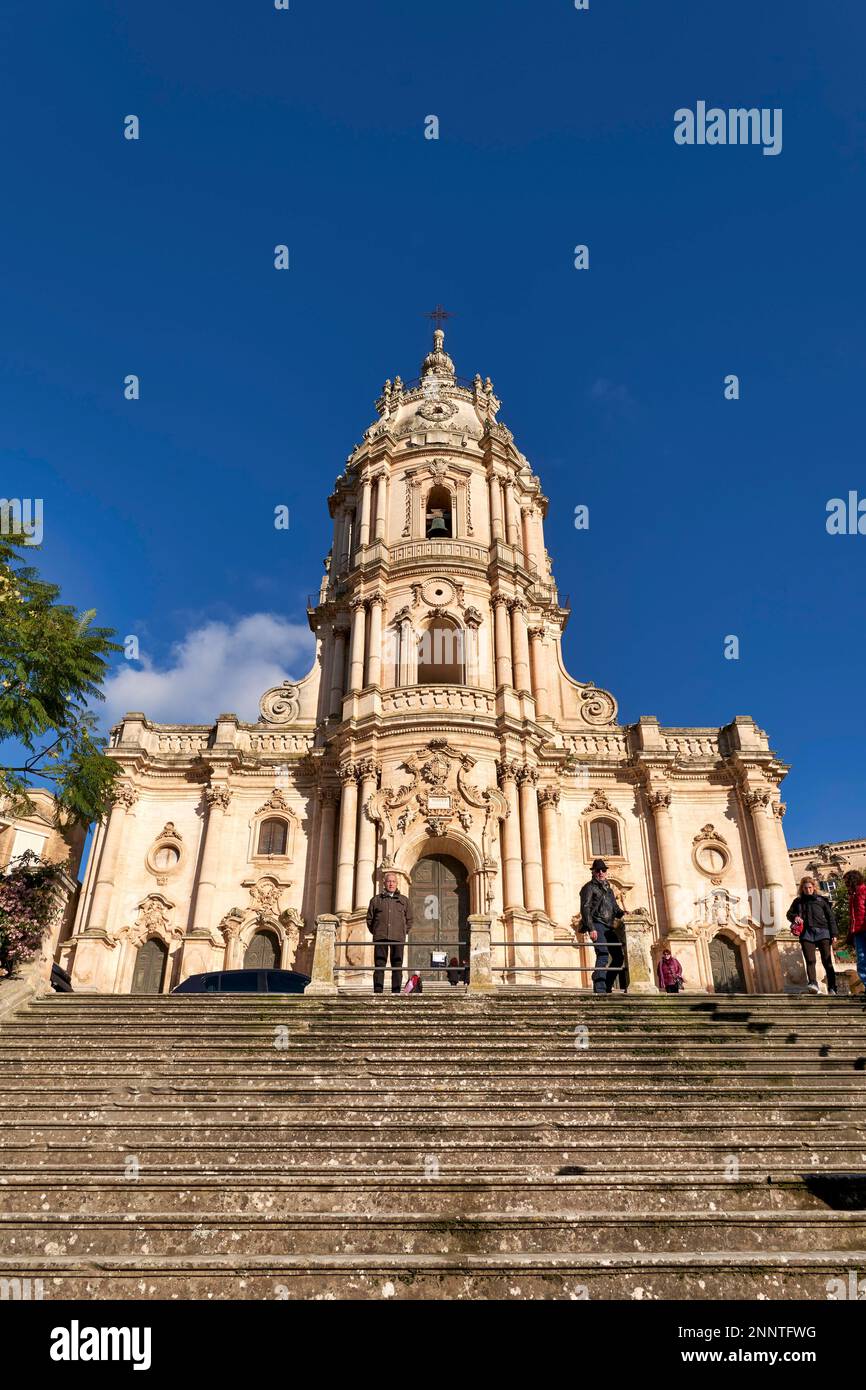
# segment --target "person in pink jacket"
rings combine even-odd
[[[844,879],[848,892],[850,933],[855,947],[857,970],[860,979],[866,988],[866,882],[862,873],[855,869],[845,874]]]
[[[683,973],[681,964],[672,954],[670,948],[665,947],[659,962],[658,970],[660,987],[664,992],[673,993],[679,993],[683,983]]]

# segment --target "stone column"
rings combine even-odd
[[[381,686],[382,614],[384,603],[384,595],[380,593],[375,593],[368,599],[370,615],[370,631],[366,686]]]
[[[351,569],[354,558],[354,554],[357,549],[357,510],[346,508],[345,543],[347,568]]]
[[[342,711],[342,703],[345,681],[346,651],[348,633],[344,627],[338,626],[334,628],[333,643],[333,655],[329,699],[329,715],[333,718],[340,718]]]
[[[352,911],[354,878],[356,857],[357,815],[358,794],[357,771],[355,765],[350,763],[341,768],[339,774],[343,784],[340,809],[339,840],[334,912],[347,914]]]
[[[375,537],[377,541],[385,542],[386,536],[389,489],[389,479],[386,473],[378,474],[377,501],[375,531]]]
[[[537,791],[541,819],[545,898],[547,914],[553,922],[565,925],[567,918],[564,903],[563,858],[560,843],[558,820],[559,788],[545,786]]]
[[[532,681],[532,689],[536,704],[536,713],[539,718],[550,717],[550,699],[548,687],[547,650],[544,639],[545,635],[543,627],[529,629]]]
[[[398,684],[402,687],[417,684],[417,644],[410,616],[405,616],[400,623],[400,635]]]
[[[502,498],[500,481],[498,475],[494,474],[488,478],[490,506],[491,536],[493,542],[504,541]]]
[[[501,686],[511,687],[513,683],[511,652],[511,634],[508,608],[510,603],[504,594],[494,594],[490,600],[494,611],[494,636],[496,679],[497,688]]]
[[[379,768],[373,759],[368,758],[357,764],[360,777],[360,813],[358,833],[357,862],[355,889],[355,909],[365,909],[375,890],[376,838],[376,824],[370,819],[365,810],[366,804],[376,791],[379,777]]]
[[[682,916],[680,902],[681,887],[676,846],[670,814],[671,794],[665,790],[648,792],[647,799],[653,813],[657,840],[664,895],[668,932],[673,931],[688,924],[680,920]]]
[[[360,519],[356,544],[356,550],[368,545],[370,537],[371,491],[372,486],[369,475],[362,480],[361,489],[361,504]]]
[[[524,600],[518,598],[511,600],[509,606],[511,614],[513,667],[513,678],[514,688],[521,692],[530,692],[529,651],[526,616],[527,606]]]
[[[503,865],[503,904],[505,909],[524,908],[520,816],[517,789],[515,764],[499,762],[497,766],[499,784],[507,802],[508,812],[502,823],[501,834]]]
[[[204,793],[207,806],[207,816],[205,824],[192,930],[196,934],[208,932],[217,925],[213,920],[213,905],[221,862],[221,847],[223,823],[233,794],[227,785],[215,784],[206,788]]]
[[[129,783],[121,782],[113,789],[113,804],[105,836],[87,927],[90,931],[106,929],[111,904],[118,861],[124,836],[126,817],[139,798],[139,792]]]
[[[349,692],[358,692],[363,688],[364,678],[364,656],[366,632],[366,610],[364,598],[356,597],[351,600],[352,622],[349,685]]]
[[[344,505],[339,512],[340,528],[338,542],[338,572],[343,572],[349,567],[350,559],[350,528],[351,524],[349,511]]]
[[[318,857],[317,861],[316,880],[315,910],[317,915],[330,912],[333,903],[334,847],[338,794],[335,788],[319,788],[318,793],[320,804]]]
[[[782,878],[777,864],[778,835],[772,807],[781,803],[774,802],[773,792],[767,788],[750,789],[744,788],[743,795],[750,812],[757,842],[760,869],[762,880],[761,926],[777,929],[787,926],[783,897]]]
[[[482,684],[480,668],[480,633],[481,615],[474,612],[466,616],[465,621],[464,635],[466,647],[465,654],[465,681],[468,686],[478,687]]]
[[[514,484],[510,479],[503,483],[505,498],[506,535],[507,543],[521,550],[521,541],[519,511],[514,493]]]
[[[537,769],[526,764],[518,770],[520,805],[520,815],[523,857],[524,899],[528,911],[545,911],[544,881],[542,868],[539,811],[536,789],[538,774]]]
[[[537,571],[541,576],[543,568],[538,542],[538,531],[536,525],[536,509],[534,504],[521,508],[521,514],[523,525],[523,545],[529,568]]]

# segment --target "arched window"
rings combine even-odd
[[[167,945],[157,938],[150,938],[141,945],[137,951],[131,990],[132,994],[156,994],[162,992],[168,955]]]
[[[258,853],[264,855],[282,855],[286,854],[287,836],[287,826],[285,821],[274,818],[263,821],[259,829],[258,848]]]
[[[427,501],[425,523],[425,534],[427,538],[436,539],[453,538],[453,521],[452,497],[447,487],[441,486],[434,486],[428,495]]]
[[[243,969],[275,969],[279,967],[280,957],[280,944],[275,934],[270,931],[258,931],[251,939],[245,952]]]
[[[621,852],[618,827],[614,821],[602,818],[593,820],[591,824],[591,848],[594,856],[619,856]]]
[[[464,632],[451,619],[441,617],[434,619],[420,637],[418,649],[418,672],[417,679],[419,684],[465,684]]]

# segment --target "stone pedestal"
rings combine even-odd
[[[495,990],[492,968],[492,949],[491,944],[494,925],[494,918],[484,915],[470,915],[468,921],[470,932],[470,965],[469,990],[473,993],[488,993]]]
[[[641,913],[627,913],[620,923],[624,931],[630,993],[649,994],[658,992],[652,957],[653,927],[649,917]]]
[[[807,988],[807,978],[805,964],[799,941],[788,929],[767,934],[764,945],[764,959],[768,974],[773,983],[773,992],[799,993]]]
[[[110,993],[114,991],[118,959],[116,952],[117,943],[109,938],[106,930],[96,927],[87,929],[74,938],[74,955],[70,972],[74,991],[80,993]]]
[[[335,995],[337,991],[335,972],[336,936],[339,922],[336,916],[325,914],[318,917],[316,923],[316,934],[311,982],[307,987],[305,993],[311,995]]]

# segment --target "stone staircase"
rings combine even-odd
[[[0,1279],[41,1280],[44,1299],[828,1298],[828,1281],[866,1275],[866,1011],[854,999],[820,997],[590,996],[564,991],[517,990],[488,996],[351,997],[50,996],[0,1025]]]

